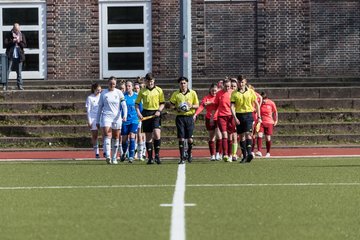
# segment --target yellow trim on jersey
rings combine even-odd
[[[160,87],[155,86],[154,88],[150,89],[146,87],[147,88],[142,88],[139,93],[135,103],[140,105],[141,101],[143,105],[143,109],[148,110],[158,110],[160,105],[161,104],[165,103],[165,99],[163,91]]]
[[[188,91],[184,94],[180,92],[180,90],[175,91],[171,96],[170,101],[170,103],[177,107],[178,108],[182,102],[187,102],[191,105],[198,105],[199,103],[198,97],[196,92],[194,90],[188,89]],[[196,109],[191,108],[188,112],[177,112],[177,115],[186,116],[191,116],[195,114]]]
[[[231,103],[234,103],[235,105],[235,112],[238,113],[244,113],[253,112],[254,110],[254,102],[255,102],[257,98],[255,93],[253,90],[249,89],[248,89],[243,93],[242,93],[239,91],[233,91],[233,93],[231,95]]]

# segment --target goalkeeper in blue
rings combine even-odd
[[[122,140],[122,147],[123,153],[121,157],[120,161],[125,161],[127,151],[129,154],[128,162],[131,163],[134,161],[135,153],[135,145],[136,137],[138,130],[139,120],[135,106],[135,102],[139,94],[133,91],[134,85],[132,81],[128,80],[125,85],[126,90],[125,91],[124,96],[127,107],[127,121],[123,122],[121,130]],[[130,138],[129,140],[128,142],[128,138]]]

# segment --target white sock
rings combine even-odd
[[[93,147],[95,154],[97,154],[98,156],[99,152],[98,139]]]
[[[110,150],[111,142],[111,138],[105,136],[104,139],[104,149],[105,155],[107,158],[110,157]]]
[[[112,139],[112,145],[111,143],[112,149],[112,159],[116,159],[117,157],[117,155],[119,147],[119,139]]]
[[[137,149],[137,155],[139,159],[142,158],[143,152],[143,145],[142,147],[143,143],[139,143],[141,144],[138,144]]]

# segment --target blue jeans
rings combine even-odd
[[[9,75],[12,69],[12,66],[15,66],[15,70],[17,74],[17,86],[19,87],[23,85],[22,74],[21,76],[22,70],[23,61],[22,63],[20,60],[20,58],[14,58],[10,60],[9,61],[9,71],[8,73]]]

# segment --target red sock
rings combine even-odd
[[[271,145],[271,141],[266,141],[266,148],[268,154],[270,151]]]
[[[223,153],[225,156],[228,152],[228,139],[227,138],[223,138],[222,141],[222,147]]]
[[[223,150],[222,152],[222,140],[221,139],[217,139],[216,142],[216,152],[219,152],[217,153],[222,154]]]
[[[262,147],[262,138],[258,137],[257,136],[257,141],[258,151],[261,151]]]
[[[232,142],[233,144],[232,140],[228,140],[228,156],[232,156]]]
[[[215,155],[215,145],[214,141],[210,141],[208,142],[210,154],[211,156]]]

